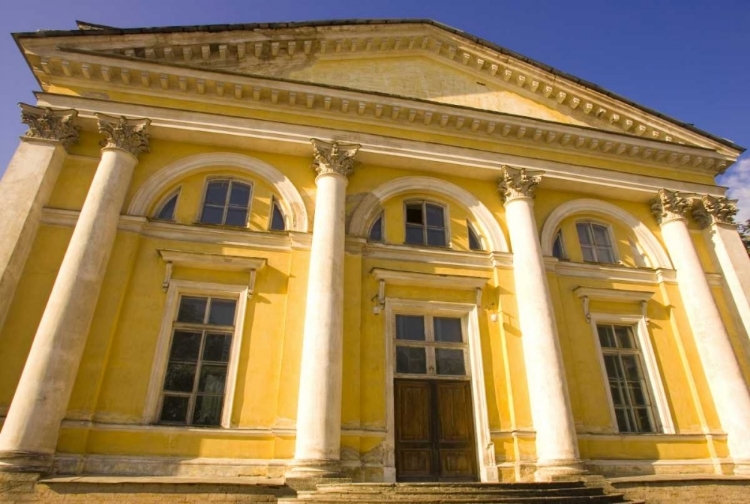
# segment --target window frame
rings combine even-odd
[[[448,205],[437,201],[424,199],[405,199],[402,204],[403,210],[403,219],[404,239],[403,244],[408,246],[423,247],[446,248],[451,248],[451,236],[449,210]],[[443,229],[445,241],[445,245],[431,245],[427,243],[427,216],[426,205],[429,204],[443,208]],[[423,243],[419,244],[409,243],[406,240],[407,216],[407,206],[411,204],[417,204],[422,203],[423,221],[422,227]]]
[[[467,227],[467,240],[469,245],[468,247],[470,251],[477,252],[481,252],[485,251],[485,245],[481,235],[477,232],[477,228],[472,222],[467,219],[466,221]],[[479,248],[471,248],[471,238],[472,232],[479,245]]]
[[[160,199],[158,203],[155,207],[155,211],[152,213],[151,220],[162,222],[176,222],[177,207],[179,202],[182,187],[181,185],[176,188]],[[177,197],[175,205],[174,213],[172,219],[162,219],[158,217],[158,216],[166,205],[173,197]]]
[[[173,279],[170,282],[153,360],[152,369],[143,417],[143,423],[165,427],[211,429],[225,429],[233,427],[231,419],[237,382],[238,364],[242,342],[248,297],[248,285],[197,282]],[[163,385],[168,362],[173,330],[177,317],[181,296],[200,297],[212,297],[236,300],[235,318],[227,370],[221,421],[219,426],[201,426],[160,423],[161,400],[163,393]]]
[[[212,175],[205,178],[204,181],[200,204],[197,210],[197,214],[194,223],[200,225],[220,227],[227,227],[235,229],[248,229],[252,212],[252,208],[255,192],[255,185],[254,181],[240,177],[229,175]],[[219,181],[230,181],[230,187],[227,192],[227,198],[225,203],[222,221],[226,220],[227,211],[229,207],[228,201],[231,194],[231,183],[236,182],[250,186],[250,191],[247,209],[247,213],[244,225],[239,226],[225,223],[208,223],[202,221],[203,214],[206,203],[207,192],[210,183]]]
[[[271,196],[271,204],[270,206],[271,210],[269,214],[268,225],[267,229],[269,232],[280,233],[288,231],[287,219],[282,207],[278,200],[275,196]],[[284,225],[284,229],[274,229],[273,226],[274,213],[277,208],[281,215]],[[248,210],[248,222],[250,217],[249,208]],[[252,192],[251,194],[251,200],[252,198]]]
[[[613,229],[610,223],[594,219],[575,220],[576,233],[578,238],[578,244],[581,251],[581,258],[584,263],[593,264],[612,264],[616,265],[620,263],[619,251],[617,246]],[[592,225],[600,226],[606,229],[609,242],[609,246],[612,252],[613,260],[612,262],[604,262],[599,260],[598,253],[596,249],[596,245],[593,244],[593,240],[594,234]],[[596,258],[596,261],[587,261],[584,257],[583,250],[583,246],[581,243],[580,235],[577,228],[578,224],[586,224],[591,231],[592,243],[592,249]]]
[[[672,416],[653,348],[646,318],[642,316],[617,314],[591,313],[590,327],[596,350],[604,388],[609,408],[611,427],[614,433],[630,436],[639,435],[649,435],[676,434]],[[597,325],[615,325],[632,327],[634,336],[640,351],[640,357],[646,384],[646,391],[651,401],[653,412],[654,432],[621,432],[618,425],[604,358],[604,353],[599,340]]]

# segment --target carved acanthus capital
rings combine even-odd
[[[137,157],[140,153],[149,152],[149,139],[148,128],[150,124],[150,119],[130,119],[123,117],[115,117],[102,114],[95,114],[98,120],[98,131],[106,137],[99,143],[105,148],[116,148],[124,150],[132,154]]]
[[[540,174],[544,173],[540,171],[530,174],[523,168],[520,169],[502,166],[502,175],[498,182],[498,190],[505,203],[520,198],[534,198],[534,193],[542,178]]]
[[[735,225],[734,219],[738,211],[736,204],[737,200],[730,200],[725,197],[716,197],[709,195],[703,195],[700,200],[700,204],[694,208],[692,214],[695,220],[704,228],[714,224]]]
[[[314,159],[312,167],[317,171],[318,175],[335,173],[346,176],[352,173],[354,166],[354,157],[360,148],[359,144],[340,143],[335,141],[331,143],[316,139],[310,139],[313,146],[313,155]]]
[[[22,103],[18,103],[21,110],[21,119],[23,123],[28,125],[29,129],[25,134],[26,137],[57,141],[61,143],[66,150],[69,146],[77,143],[79,138],[79,128],[73,124],[78,112],[72,109],[58,110],[45,107],[37,107]]]
[[[657,194],[657,198],[651,201],[651,209],[657,221],[660,225],[678,219],[686,219],[690,212],[692,206],[690,198],[682,195],[677,191],[672,191],[665,189],[660,189]]]

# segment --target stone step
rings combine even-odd
[[[495,490],[542,489],[585,488],[584,482],[577,481],[569,482],[539,482],[517,483],[479,483],[475,482],[453,483],[426,482],[422,483],[361,483],[339,484],[317,484],[317,490],[321,492],[349,492],[354,493],[370,491],[377,492],[390,491],[431,491],[436,490],[441,492],[456,490],[468,491],[485,490]]]
[[[613,494],[605,495],[547,496],[520,497],[516,496],[490,496],[480,499],[454,499],[432,498],[428,500],[416,500],[403,502],[417,502],[421,504],[545,504],[596,504],[627,503],[622,494]],[[338,504],[355,502],[359,504],[392,504],[394,499],[382,498],[354,499],[349,498],[343,499],[332,498],[318,499],[313,500],[316,504]],[[278,504],[297,504],[303,502],[310,502],[309,500],[280,498]]]
[[[440,499],[444,500],[455,499],[475,499],[510,496],[528,497],[539,496],[572,496],[577,495],[584,496],[599,495],[603,494],[602,488],[592,487],[582,487],[564,488],[470,488],[443,490],[431,488],[423,489],[419,488],[383,489],[363,489],[356,491],[335,491],[328,489],[324,491],[317,491],[298,492],[298,499],[303,500],[329,499],[336,498],[351,500],[359,498],[365,499],[374,496],[386,497],[395,501],[402,500],[412,500],[416,501]]]

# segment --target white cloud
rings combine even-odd
[[[718,183],[729,188],[727,195],[730,199],[734,199],[738,200],[739,212],[736,219],[737,222],[744,222],[750,219],[750,154],[745,154],[728,170],[722,176],[717,179]]]

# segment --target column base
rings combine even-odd
[[[542,482],[577,481],[582,480],[587,473],[581,460],[577,459],[569,460],[543,460],[537,461],[537,468],[534,474],[535,481]]]
[[[339,460],[294,460],[289,466],[285,476],[285,484],[296,491],[306,491],[315,490],[317,484],[326,483],[352,483],[351,478],[344,478],[341,472],[341,465]]]
[[[29,473],[47,473],[51,469],[54,456],[48,453],[40,453],[21,451],[0,451],[0,472]]]

